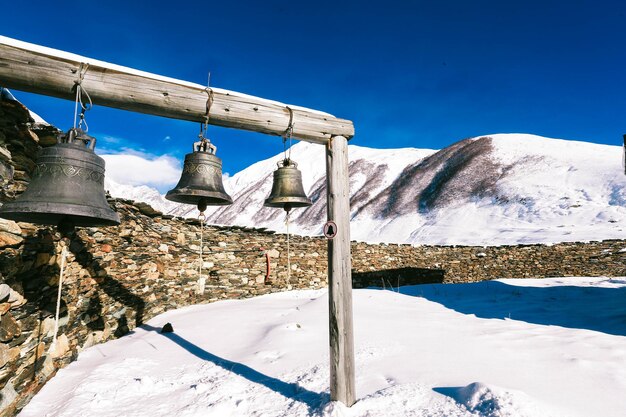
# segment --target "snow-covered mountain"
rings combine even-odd
[[[526,134],[499,134],[462,140],[440,151],[419,149],[374,149],[350,145],[351,238],[360,241],[426,244],[466,244],[481,245],[591,240],[625,237],[626,215],[626,177],[623,173],[621,147],[545,138]],[[264,227],[282,232],[286,231],[284,211],[262,206],[272,187],[272,173],[283,154],[253,165],[225,180],[225,188],[234,200],[232,206],[212,207],[206,212],[209,223]],[[292,211],[290,232],[308,235],[319,234],[326,219],[324,150],[322,146],[300,142],[292,148],[292,156],[302,172],[305,191],[313,201],[312,207]],[[153,189],[122,186],[109,181],[107,185],[112,195],[146,201],[163,212],[183,216],[197,216],[195,207],[176,204],[166,200]]]

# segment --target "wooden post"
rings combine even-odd
[[[351,259],[350,244],[350,206],[347,139],[342,136],[334,136],[326,146],[327,194],[327,208],[328,220],[334,221],[337,226],[337,233],[334,239],[328,241],[329,330],[330,334],[330,380],[331,400],[343,402],[347,406],[353,405],[356,399],[355,390],[352,303]]]

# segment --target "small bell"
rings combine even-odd
[[[168,200],[181,203],[197,205],[199,210],[202,212],[210,205],[228,205],[232,204],[232,199],[225,191],[222,180],[222,163],[221,159],[215,156],[216,148],[208,140],[204,139],[193,144],[193,152],[186,155],[182,175],[176,187],[168,192],[165,197]]]
[[[112,210],[107,202],[104,187],[105,161],[94,153],[96,139],[88,135],[80,128],[72,128],[65,135],[61,135],[57,144],[43,149],[36,161],[36,165],[27,189],[14,201],[5,203],[0,209],[0,217],[12,220],[47,225],[56,225],[62,233],[69,233],[77,226],[91,227],[116,225],[120,223],[119,215]]]
[[[306,207],[310,206],[312,202],[306,195],[303,188],[301,172],[297,168],[297,164],[288,158],[286,158],[282,161],[278,162],[278,169],[273,172],[273,184],[271,192],[268,198],[264,201],[264,206],[271,207],[282,208],[288,212],[293,208]]]

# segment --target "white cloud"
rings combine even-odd
[[[115,145],[126,142],[121,138],[108,135],[103,135],[98,138],[98,141],[101,143],[111,144]]]
[[[167,155],[155,156],[135,151],[130,151],[127,153],[122,153],[103,155],[100,156],[105,159],[106,165],[106,176],[117,183],[127,185],[146,185],[154,187],[162,191],[175,185],[179,180],[181,173],[181,163],[175,158]]]

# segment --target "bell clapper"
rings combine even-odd
[[[57,226],[57,230],[58,230],[62,238],[67,238],[68,240],[72,237],[75,232],[75,224],[70,217],[65,216],[59,222]]]
[[[197,206],[197,207],[200,213],[200,216],[204,216],[204,213],[208,206],[207,200],[204,198],[202,198],[198,201]]]

